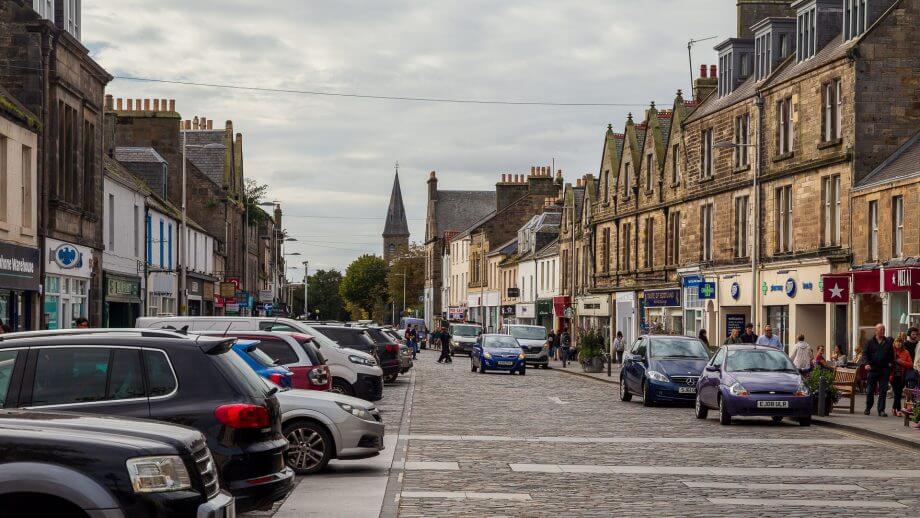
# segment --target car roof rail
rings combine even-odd
[[[75,329],[41,330],[10,333],[0,335],[0,342],[9,340],[35,338],[49,338],[63,336],[82,336],[112,334],[134,334],[144,337],[153,337],[170,338],[187,337],[188,335],[175,330],[138,328],[80,328]]]

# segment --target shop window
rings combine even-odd
[[[894,292],[889,294],[889,319],[886,325],[886,335],[894,337],[900,333],[906,333],[910,326],[909,303],[909,292]]]
[[[774,334],[780,338],[782,344],[786,347],[790,344],[789,339],[789,306],[770,306],[766,307],[767,317],[767,322],[771,327]]]
[[[861,294],[857,296],[858,312],[858,324],[857,347],[860,348],[874,335],[876,325],[883,322],[883,302],[880,294]]]

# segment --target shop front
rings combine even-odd
[[[47,329],[65,329],[74,327],[77,318],[88,318],[89,309],[90,286],[92,275],[91,260],[93,256],[90,248],[53,239],[47,237],[45,246],[46,258],[46,273],[44,285],[44,318]]]
[[[172,316],[176,315],[177,304],[178,282],[176,274],[172,272],[152,272],[148,274],[147,311],[147,316]]]
[[[501,296],[499,291],[488,291],[483,293],[482,297],[483,311],[484,317],[482,322],[486,332],[496,332],[500,326],[499,310],[501,303]]]
[[[542,326],[549,330],[553,328],[553,306],[552,299],[537,299],[536,306],[537,324]]]
[[[35,248],[22,246],[5,242],[0,242],[0,323],[15,331],[33,330],[37,328],[37,306],[39,298],[40,280],[40,250]]]
[[[105,300],[104,298],[103,326],[109,328],[127,328],[134,327],[137,318],[143,315],[142,311],[141,286],[141,278],[116,273],[104,272]]]
[[[580,329],[585,330],[597,330],[608,342],[611,338],[611,322],[610,299],[609,295],[599,295],[595,296],[576,297],[577,311]]]
[[[701,329],[708,329],[710,327],[708,323],[709,315],[708,301],[699,298],[700,288],[705,281],[703,276],[698,269],[690,272],[686,272],[681,275],[682,307],[682,312],[683,316],[681,324],[682,330],[679,334],[696,337]],[[714,311],[715,305],[713,302],[711,309]]]
[[[520,303],[516,305],[516,323],[527,325],[536,325],[536,305],[533,303]]]
[[[470,322],[483,324],[485,311],[482,305],[482,297],[478,294],[467,296],[468,320]]]
[[[753,323],[751,308],[753,299],[754,287],[750,270],[742,272],[721,273],[716,276],[717,300],[719,311],[719,324],[717,328],[718,332],[709,332],[709,338],[712,343],[720,343],[731,334],[732,330],[737,328],[742,334],[748,322]]]
[[[516,305],[512,305],[506,304],[499,307],[502,328],[505,325],[515,323],[515,319],[517,314],[517,309]]]
[[[763,308],[762,321],[770,325],[774,333],[787,348],[794,343],[798,334],[804,334],[807,342],[814,348],[821,348],[826,351],[831,327],[827,315],[827,308],[824,300],[822,275],[830,273],[828,264],[809,266],[796,265],[783,268],[765,269],[761,272],[760,296]]]
[[[635,292],[617,292],[615,295],[616,319],[616,331],[623,333],[624,340],[630,347],[639,335],[638,321],[636,308],[637,302],[637,297]]]
[[[198,274],[187,273],[186,284],[187,282],[187,302],[188,306],[187,311],[189,316],[204,316],[213,314],[213,307],[215,278]]]
[[[564,328],[570,328],[570,314],[574,313],[574,311],[571,307],[571,298],[568,296],[557,296],[552,298],[555,329],[556,331],[560,331]]]
[[[644,333],[655,334],[677,334],[682,326],[681,288],[670,288],[665,289],[645,290],[642,294],[642,329]]]

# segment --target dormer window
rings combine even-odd
[[[54,22],[54,0],[33,0],[32,4],[35,11],[43,18]]]
[[[728,52],[719,57],[719,69],[718,92],[720,97],[731,93],[732,89],[730,85],[732,74],[732,53]]]
[[[767,18],[752,27],[754,34],[754,73],[756,81],[761,81],[771,74],[775,66],[789,55],[792,50],[790,46],[791,38],[796,29],[796,20],[792,18]]]
[[[865,30],[868,23],[868,0],[844,0],[844,15],[843,26],[844,40],[849,40],[862,34]]]
[[[800,12],[797,17],[797,63],[806,60],[814,56],[816,52],[817,42],[816,22],[817,18],[817,6],[813,5],[811,8]]]
[[[721,97],[732,93],[737,86],[744,82],[753,72],[751,63],[754,46],[754,40],[738,39],[732,38],[718,45],[714,49],[719,53],[718,80],[718,95]]]

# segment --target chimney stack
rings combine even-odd
[[[507,176],[504,172],[501,176],[501,183],[505,183],[507,179]]]
[[[198,130],[199,128],[199,118],[196,116],[195,116],[192,123],[192,129],[194,130]]]
[[[150,111],[150,99],[144,99],[144,111]]]
[[[695,101],[700,102],[716,90],[718,85],[717,74],[717,68],[715,64],[708,68],[710,72],[707,78],[707,65],[700,65],[700,77],[694,81],[693,96]]]
[[[707,76],[707,65],[703,64],[701,65],[700,66],[700,78],[706,78]]]
[[[127,101],[126,111],[133,111],[133,99],[128,98]]]
[[[169,102],[169,111],[173,112],[177,111],[175,109],[176,102],[175,99],[170,99]]]
[[[153,102],[153,109],[155,112],[159,112],[160,110],[160,100],[158,99],[154,99]]]
[[[114,99],[112,95],[110,94],[106,94],[105,97],[105,109],[110,111],[113,109],[114,103]]]
[[[713,64],[711,65],[710,66],[710,78],[717,78],[717,65]]]
[[[123,109],[123,100],[122,98],[118,98],[116,102],[116,110],[118,111],[122,111]]]

